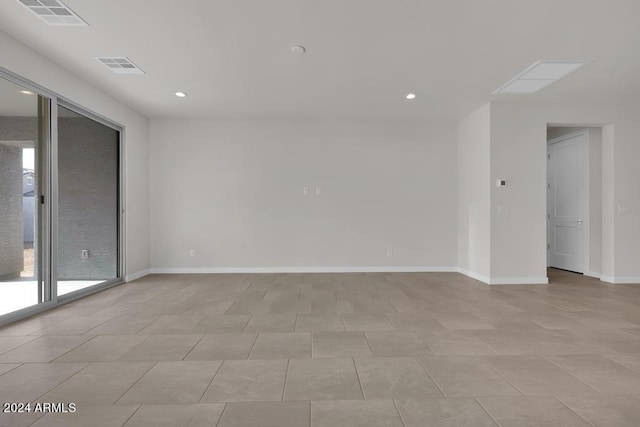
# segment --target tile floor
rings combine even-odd
[[[116,287],[0,330],[0,402],[73,402],[79,406],[75,413],[0,414],[0,426],[301,426],[312,427],[367,426],[640,426],[640,285],[609,285],[575,274],[550,269],[551,285],[488,286],[460,275],[447,273],[409,274],[156,275]]]

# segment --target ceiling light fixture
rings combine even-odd
[[[31,91],[27,90],[21,90],[20,93],[27,95],[33,95],[35,94]]]
[[[187,95],[186,93],[182,92],[181,93],[180,91],[175,93],[176,96],[182,98],[186,97]]]
[[[44,21],[49,25],[64,26],[88,26],[87,22],[78,16],[75,12],[65,5],[59,0],[19,0],[19,2]]]
[[[405,98],[408,100],[412,100],[416,98],[416,94],[412,93],[408,93],[410,94],[407,94]]]
[[[563,61],[538,61],[492,93],[497,94],[529,94],[534,93],[559,80],[574,72],[580,68],[590,63],[592,61],[579,61],[575,62]]]
[[[301,55],[305,53],[306,52],[306,48],[304,46],[300,45],[295,45],[290,48],[291,53],[295,55]]]

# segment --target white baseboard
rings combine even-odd
[[[599,279],[601,278],[601,274],[593,271],[587,271],[582,274],[585,276]]]
[[[614,284],[640,284],[640,276],[603,276],[599,277],[601,281]]]
[[[490,278],[481,274],[474,272],[458,267],[457,270],[458,273],[462,274],[474,279],[486,283],[484,284],[489,284],[490,282]]]
[[[512,285],[529,284],[533,285],[544,284],[549,284],[547,276],[542,277],[528,276],[524,276],[522,277],[499,277],[491,278],[489,284],[492,285]]]
[[[548,277],[498,277],[497,278],[485,276],[462,268],[458,268],[458,272],[472,278],[483,282],[490,285],[529,284],[548,284]]]
[[[300,273],[366,273],[370,272],[374,273],[397,272],[456,272],[459,270],[455,267],[431,267],[421,266],[417,267],[411,266],[392,266],[388,267],[218,267],[196,268],[151,268],[150,273],[155,274],[209,274],[232,273]]]
[[[136,280],[152,273],[150,269],[147,269],[128,275],[125,276],[125,280],[126,282],[130,282]]]

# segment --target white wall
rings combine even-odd
[[[126,228],[127,232],[126,247],[126,275],[130,277],[142,274],[149,268],[149,174],[149,130],[148,119],[110,97],[103,92],[4,33],[0,31],[0,66],[59,94],[83,107],[112,120],[124,126],[126,138]]]
[[[458,132],[458,257],[460,270],[470,276],[487,282],[491,274],[490,267],[490,225],[490,155],[491,133],[490,124],[491,106],[487,104],[459,122]]]
[[[153,271],[299,270],[402,269],[454,269],[457,264],[457,181],[455,124],[382,123],[378,122],[219,122],[211,120],[155,120],[151,121],[151,255]],[[311,195],[304,196],[302,187],[310,187]],[[190,248],[196,251],[196,257],[189,257]],[[315,187],[321,187],[321,195],[315,195]],[[387,257],[387,249],[393,249],[393,257]]]
[[[491,278],[497,282],[517,277],[524,282],[536,283],[546,276],[546,173],[546,124],[565,124],[569,126],[608,125],[603,129],[602,144],[603,148],[602,165],[603,186],[602,193],[602,266],[603,280],[615,282],[640,282],[640,262],[640,169],[637,162],[640,157],[640,109],[636,106],[580,104],[537,104],[491,103],[491,180],[502,178],[510,180],[510,186],[505,189],[492,187]],[[510,207],[510,215],[496,215],[497,205]]]

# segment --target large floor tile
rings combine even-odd
[[[37,339],[37,336],[0,336],[0,354],[4,353],[20,346],[36,339]]]
[[[430,314],[447,329],[454,330],[494,329],[494,326],[489,322],[485,320],[473,313],[457,312],[445,313],[436,312]]]
[[[196,345],[203,337],[203,335],[189,334],[176,334],[174,335],[153,335],[149,336],[142,342],[121,356],[119,360],[124,361],[163,361],[182,360]]]
[[[179,405],[142,405],[125,425],[125,427],[174,427],[178,426],[191,427],[216,427],[225,406],[224,404],[183,404]]]
[[[421,365],[415,358],[377,358],[355,359],[358,374],[363,390],[365,399],[386,398],[438,397],[443,395]]]
[[[387,313],[387,315],[396,330],[417,331],[422,331],[445,330],[444,326],[433,317],[427,314],[421,313]]]
[[[402,421],[398,413],[392,400],[375,400],[357,401],[342,400],[338,401],[312,401],[311,423],[312,427],[334,427],[338,426],[361,427],[403,427]]]
[[[88,426],[97,427],[121,427],[134,414],[138,407],[137,405],[126,405],[121,406],[78,406],[75,412],[71,413],[48,413],[32,425],[35,427],[84,427]]]
[[[422,339],[430,350],[437,355],[442,356],[492,355],[497,354],[485,344],[468,331],[455,331],[446,330],[438,331],[418,332],[419,337]]]
[[[307,358],[311,357],[311,334],[306,332],[299,333],[260,333],[251,351],[249,359],[276,359],[299,358]]]
[[[345,330],[341,314],[298,314],[295,328],[296,332],[334,331],[340,332]]]
[[[379,332],[366,332],[365,335],[375,357],[399,357],[419,355],[432,355],[433,353],[420,337],[415,332],[405,331],[391,331],[387,332],[381,331]]]
[[[554,397],[550,396],[523,396],[519,397],[487,397],[478,399],[480,403],[502,427],[510,427],[535,426],[544,427],[551,426],[574,427],[590,427],[589,423]]]
[[[312,335],[312,358],[342,358],[365,357],[372,357],[373,355],[363,332],[314,332]]]
[[[207,334],[218,333],[242,333],[252,316],[246,314],[238,315],[225,314],[223,315],[213,315],[207,316],[193,328],[193,333],[203,333]]]
[[[474,356],[436,357],[421,356],[419,358],[438,386],[446,396],[460,397],[465,396],[499,396],[520,395],[522,394],[496,372],[485,362],[480,357]]]
[[[601,393],[612,394],[627,394],[640,393],[640,374],[612,360],[601,355],[567,355],[565,356],[545,356],[548,360],[589,385]]]
[[[296,314],[259,314],[251,317],[251,318],[244,330],[245,333],[262,332],[294,332],[296,320]]]
[[[428,426],[449,427],[497,427],[497,425],[481,406],[472,398],[436,398],[432,399],[406,399],[396,400],[396,403],[406,427],[424,427]]]
[[[395,330],[388,317],[383,313],[344,313],[343,318],[344,324],[347,331],[388,331]]]
[[[111,334],[114,335],[125,335],[136,334],[143,329],[158,319],[158,316],[147,316],[149,317],[139,316],[123,315],[107,321],[92,329],[87,332],[88,334],[103,335]]]
[[[257,334],[246,333],[248,334],[206,334],[191,351],[187,355],[184,360],[214,360],[237,359],[247,359],[252,347],[256,340]]]
[[[288,360],[254,360],[236,361],[226,360],[223,364],[212,383],[202,398],[202,402],[232,402],[255,401],[282,401]]]
[[[191,315],[163,315],[143,329],[138,333],[143,335],[164,334],[170,334],[191,333],[195,328],[205,317],[204,315],[197,316]]]
[[[363,398],[353,359],[318,359],[300,360],[294,359],[290,360],[285,389],[285,400],[320,400],[359,399]]]
[[[117,360],[132,349],[143,342],[148,337],[137,335],[105,335],[103,336],[97,336],[56,359],[54,362],[88,362],[113,361]]]
[[[87,366],[82,363],[52,364],[31,363],[25,364],[6,373],[0,377],[0,402],[33,402],[37,399]]]
[[[218,427],[310,427],[310,402],[300,401],[302,402],[258,402],[228,403]]]
[[[118,400],[117,404],[160,404],[183,403],[198,403],[217,372],[222,362],[216,361],[186,361],[182,362],[159,362],[148,372],[125,394]]]
[[[70,351],[93,338],[91,335],[79,335],[75,336],[72,335],[68,336],[43,336],[4,353],[0,357],[0,363],[28,363],[49,362]]]
[[[560,394],[573,395],[593,394],[597,392],[583,382],[539,356],[488,356],[483,359],[521,392],[526,395],[556,395]]]
[[[559,396],[558,399],[585,419],[595,426],[602,427],[636,427],[640,425],[640,399],[629,395],[618,395],[612,396],[603,395],[599,396]]]
[[[152,362],[115,362],[113,363],[95,363],[91,364],[43,396],[40,400],[48,402],[73,402],[79,405],[109,405],[114,403],[144,375],[154,366]]]

